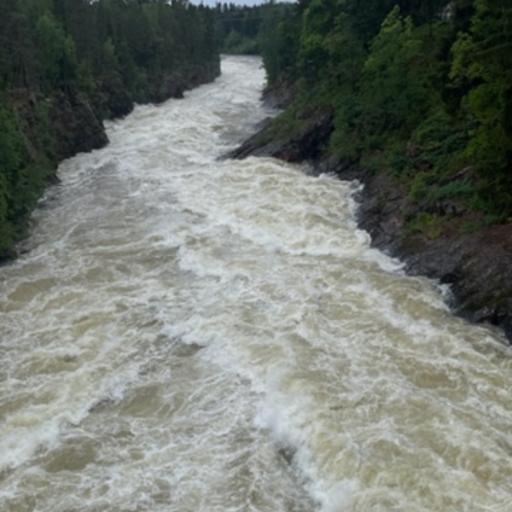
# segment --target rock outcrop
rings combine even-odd
[[[453,309],[462,316],[476,322],[485,322],[502,328],[512,342],[512,223],[480,227],[469,233],[449,225],[442,226],[434,236],[409,231],[407,221],[420,211],[421,206],[412,204],[398,180],[385,176],[360,172],[357,177],[366,185],[361,195],[359,215],[360,225],[370,233],[375,246],[406,261],[408,273],[428,276],[450,285],[453,295]],[[453,223],[459,226],[473,214],[461,211],[460,216],[453,218]],[[342,171],[340,177],[345,178]]]
[[[67,92],[61,91],[51,96],[46,96],[39,92],[35,92],[25,89],[18,89],[10,93],[9,101],[16,114],[19,126],[24,136],[27,149],[31,159],[35,162],[45,159],[57,162],[62,160],[82,151],[88,151],[104,146],[108,141],[102,123],[97,117],[87,97],[79,93],[72,91]]]
[[[314,161],[320,156],[322,147],[328,139],[333,129],[333,120],[332,113],[327,111],[316,111],[309,117],[301,122],[300,127],[287,135],[275,134],[271,120],[264,125],[263,129],[236,149],[228,156],[232,158],[243,158],[250,155],[259,156],[270,156],[291,162]]]
[[[178,71],[175,73],[166,75],[154,83],[150,95],[150,101],[154,103],[160,103],[170,98],[182,98],[185,91],[205,83],[211,82],[219,75],[220,71],[219,66],[217,62],[213,62],[211,66],[192,66],[184,70]]]

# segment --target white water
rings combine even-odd
[[[61,186],[53,188],[37,213],[28,253],[0,271],[0,511],[304,512],[479,511],[505,512],[512,511],[512,357],[497,333],[453,317],[444,304],[441,291],[432,281],[404,276],[398,262],[370,248],[368,236],[355,226],[353,194],[357,186],[327,176],[308,178],[300,168],[269,159],[221,162],[216,159],[250,132],[252,123],[268,115],[258,101],[264,78],[257,59],[226,58],[222,78],[161,106],[140,106],[127,119],[109,124],[109,147],[71,159],[60,167]]]

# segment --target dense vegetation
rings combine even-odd
[[[241,6],[230,3],[218,3],[216,7],[216,28],[219,39],[221,43],[221,52],[229,54],[242,54],[255,55],[260,53],[259,38],[259,34],[262,23],[262,14],[266,6]]]
[[[262,53],[268,40],[272,38],[271,32],[276,29],[279,20],[285,19],[289,16],[293,17],[295,12],[295,5],[288,3],[277,3],[273,1],[254,6],[238,5],[231,3],[218,3],[215,8],[216,18],[216,29],[222,53],[235,54],[258,55]],[[289,33],[289,40],[293,45],[295,34]]]
[[[170,4],[164,0],[3,0],[0,21],[0,257],[5,254],[22,230],[27,217],[50,177],[58,160],[71,152],[62,150],[57,115],[65,106],[70,111],[63,115],[70,117],[80,109],[85,117],[95,116],[99,120],[128,113],[136,102],[160,101],[174,95],[208,75],[215,76],[219,69],[219,64],[214,11],[201,6],[195,7],[182,0],[175,0]]]
[[[408,187],[410,198],[424,206],[422,221],[429,223],[436,222],[438,216],[449,217],[450,213],[437,211],[433,206],[441,200],[451,201],[475,212],[486,222],[504,222],[512,217],[512,4],[508,0],[345,0],[301,0],[292,14],[284,13],[277,21],[278,27],[268,31],[262,49],[270,83],[293,82],[298,91],[294,104],[275,122],[274,130],[289,132],[299,129],[303,118],[322,110],[333,114],[333,132],[322,151],[375,172],[388,172]]]

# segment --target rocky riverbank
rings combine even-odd
[[[342,161],[326,154],[325,147],[333,128],[333,114],[327,110],[316,110],[304,114],[300,123],[295,123],[293,131],[284,130],[269,119],[257,133],[228,156],[235,158],[243,158],[250,155],[275,157],[291,162],[310,162],[316,173],[334,173],[341,179],[357,179],[365,185],[360,197],[359,221],[361,227],[369,232],[374,246],[405,261],[409,273],[427,276],[449,284],[453,293],[452,306],[455,312],[472,321],[491,324],[503,329],[508,339],[512,342],[512,223],[487,226],[482,216],[455,200],[443,200],[427,205],[411,198],[409,192],[396,177],[386,173],[381,174],[368,172],[353,162]],[[282,91],[271,91],[267,95],[267,100],[282,106]],[[463,170],[451,178],[454,183],[465,179],[469,170]]]

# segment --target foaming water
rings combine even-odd
[[[109,147],[65,161],[58,172],[63,183],[51,190],[35,216],[35,226],[24,257],[0,269],[0,511],[125,511],[226,512],[512,511],[512,360],[498,333],[454,318],[443,302],[443,290],[430,280],[404,276],[400,263],[371,248],[367,234],[357,229],[354,198],[359,184],[342,182],[328,176],[308,177],[301,168],[270,159],[217,160],[251,131],[253,124],[270,114],[258,101],[265,76],[256,58],[224,58],[222,78],[163,105],[138,107],[130,117],[108,125]]]

